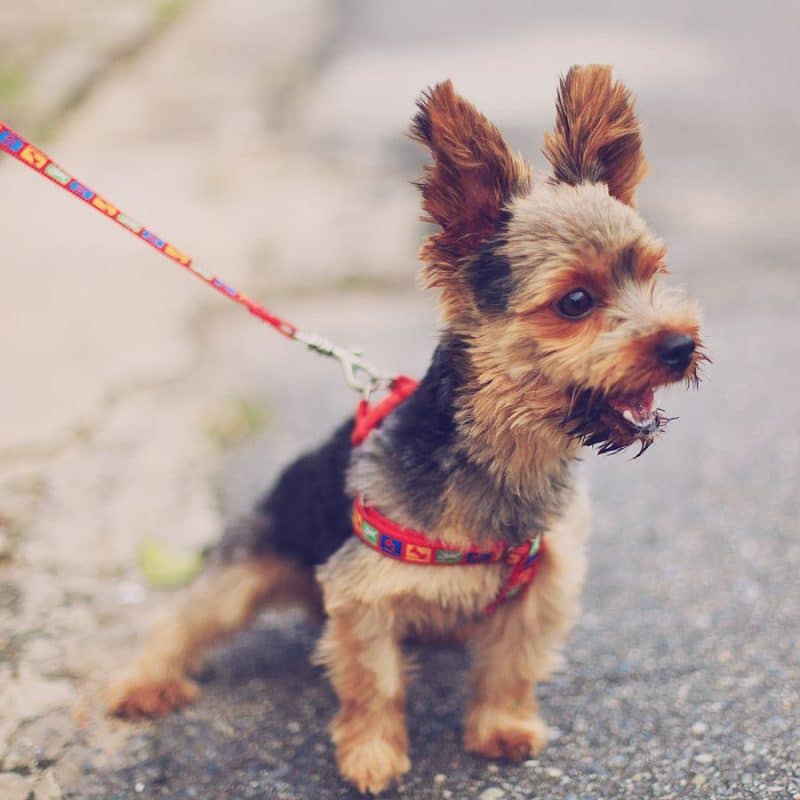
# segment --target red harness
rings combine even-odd
[[[352,519],[354,533],[368,546],[385,556],[416,565],[445,566],[486,564],[503,561],[512,567],[505,581],[494,600],[484,611],[491,615],[501,603],[517,594],[524,585],[532,581],[536,574],[539,556],[543,549],[542,534],[538,533],[519,545],[513,547],[498,543],[487,549],[468,548],[454,549],[452,545],[432,539],[422,532],[402,527],[384,516],[361,498],[355,498],[353,505]],[[351,443],[357,446],[364,442],[372,430],[417,388],[418,382],[402,375],[393,381],[391,393],[374,407],[362,399],[357,409]]]

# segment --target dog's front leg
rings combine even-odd
[[[520,760],[538,752],[547,743],[547,726],[539,715],[534,690],[536,683],[548,677],[556,661],[560,647],[578,617],[580,592],[585,572],[585,558],[583,544],[588,527],[588,502],[583,498],[573,509],[574,513],[545,535],[545,547],[535,579],[520,594],[501,605],[494,614],[478,627],[472,641],[474,662],[472,703],[466,719],[464,736],[466,749],[488,757]]]
[[[341,707],[330,726],[340,773],[361,791],[378,793],[411,768],[407,753],[407,736],[404,717],[405,691],[402,654],[396,632],[393,628],[391,613],[377,605],[355,603],[332,610],[317,652],[317,660],[323,664],[338,696]]]

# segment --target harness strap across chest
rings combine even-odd
[[[457,566],[478,565],[504,562],[512,567],[497,595],[485,610],[486,615],[491,614],[505,601],[517,594],[522,587],[534,579],[538,565],[538,558],[543,548],[542,533],[536,533],[520,545],[510,546],[498,543],[484,549],[470,547],[456,549],[451,545],[431,538],[419,531],[402,527],[384,516],[376,509],[368,505],[363,497],[358,497],[353,501],[352,520],[354,533],[368,546],[385,556],[408,563],[423,566]],[[374,428],[399,405],[414,392],[418,384],[411,378],[401,376],[395,379],[390,394],[374,407],[363,399],[357,408],[352,440],[353,445],[357,446],[364,442]]]

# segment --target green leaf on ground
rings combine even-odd
[[[201,570],[203,563],[202,555],[198,552],[193,553],[184,551],[163,542],[150,538],[143,541],[140,545],[137,560],[139,568],[149,583],[157,588],[178,588],[190,582]]]

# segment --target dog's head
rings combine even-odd
[[[434,160],[419,183],[428,219],[439,226],[421,249],[426,283],[441,290],[442,311],[447,326],[470,343],[478,385],[514,383],[520,398],[578,440],[612,452],[639,440],[644,450],[668,420],[654,402],[655,389],[678,381],[697,382],[702,353],[698,307],[664,285],[666,247],[650,232],[634,206],[634,192],[648,169],[642,152],[640,130],[628,89],[612,80],[610,67],[573,67],[559,85],[555,132],[545,137],[545,153],[553,168],[553,176],[534,187],[529,164],[512,152],[497,129],[445,81],[422,96],[411,134],[430,148]]]

